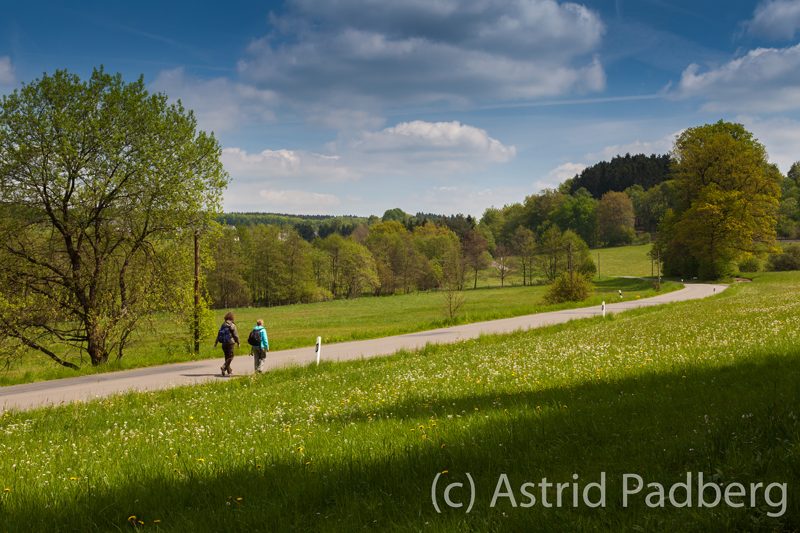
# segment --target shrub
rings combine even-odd
[[[763,268],[763,264],[762,260],[758,257],[749,253],[745,258],[740,261],[738,265],[740,272],[760,272]]]
[[[571,276],[567,271],[558,276],[550,286],[545,296],[545,301],[549,303],[558,303],[570,301],[580,301],[586,299],[589,295],[592,289],[589,279],[584,275],[579,273],[575,273]]]
[[[768,270],[773,271],[779,271],[800,270],[800,245],[794,244],[790,244],[784,249],[783,253],[770,255],[768,262]]]
[[[590,257],[586,257],[586,259],[579,265],[578,269],[580,273],[589,278],[593,276],[597,273],[597,269],[594,261]]]

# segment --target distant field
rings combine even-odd
[[[652,271],[651,261],[648,255],[652,244],[593,249],[589,252],[596,266],[599,260],[600,274],[602,278],[622,276],[632,276],[649,277],[656,274]],[[491,267],[478,272],[478,287],[499,287],[501,283],[496,268]],[[505,286],[511,286],[522,285],[522,273],[516,266],[505,280]],[[472,276],[467,276],[468,286],[472,287]]]
[[[647,277],[655,275],[650,258],[648,254],[652,246],[651,244],[595,249],[591,250],[592,258],[597,266],[599,256],[599,273],[602,278],[618,276],[640,276]]]
[[[269,528],[299,531],[800,531],[800,298],[800,273],[757,274],[753,283],[737,285],[712,298],[657,307],[503,336],[494,336],[372,360],[296,368],[198,386],[109,398],[91,403],[3,415],[0,424],[0,531],[259,531]],[[692,474],[691,497],[679,485],[673,502],[655,508],[645,505],[655,488],[648,486],[630,497],[629,507],[622,507],[622,475],[634,474],[668,489],[685,480]],[[748,491],[731,499],[739,508],[724,504],[698,506],[697,473],[722,492],[741,483]],[[507,494],[491,505],[501,473],[506,475],[517,505],[529,501],[520,488],[528,481],[536,503],[528,508],[513,505]],[[589,482],[599,482],[605,474],[607,487],[604,507],[590,508],[581,494]],[[539,481],[569,485],[561,507],[555,506],[556,489],[552,484],[543,503]],[[463,507],[451,510],[442,504],[445,485],[464,483],[449,494]],[[467,473],[474,480],[476,499],[470,514],[464,511],[469,498]],[[433,492],[443,512],[437,514],[431,496],[435,476],[440,482]],[[769,485],[786,483],[784,498]],[[598,502],[599,489],[593,490],[589,501]],[[577,505],[570,484],[577,480]],[[688,497],[691,506],[677,506]]]
[[[604,299],[616,298],[617,290],[622,289],[626,299],[654,295],[651,282],[633,279],[608,279],[597,284],[595,294],[589,300],[569,305],[552,306],[544,303],[543,298],[546,290],[545,286],[469,290],[464,292],[464,305],[455,322],[447,322],[444,308],[444,295],[438,292],[427,292],[381,297],[371,297],[268,308],[245,308],[233,310],[240,329],[242,346],[237,352],[242,355],[250,352],[245,337],[257,318],[264,318],[268,329],[271,347],[275,350],[314,345],[318,334],[327,343],[379,337],[434,328],[456,323],[474,322],[534,313],[558,308],[597,305]],[[111,363],[97,370],[84,363],[80,373],[90,373],[191,360],[187,326],[162,315],[153,321],[151,330],[135,341],[121,363]],[[75,371],[56,366],[43,356],[35,354],[28,359],[14,362],[10,368],[0,371],[0,385],[75,376]],[[201,345],[201,358],[220,357],[221,350],[212,347],[216,331],[225,311],[215,311],[213,320],[205,330]],[[666,284],[662,291],[678,289],[678,284]]]

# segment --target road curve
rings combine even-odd
[[[155,390],[225,379],[220,376],[221,357],[213,359],[187,362],[19,385],[0,387],[0,412],[12,409],[22,410],[77,401],[85,401],[118,393]],[[569,309],[474,323],[381,338],[324,345],[322,349],[322,361],[340,361],[389,355],[402,349],[413,350],[431,343],[450,343],[475,338],[483,334],[498,334],[541,327],[600,315],[600,306]],[[725,289],[728,285],[692,283],[679,290],[648,298],[607,304],[607,311],[616,313],[631,309],[707,297]],[[297,365],[305,365],[316,361],[313,343],[310,347],[269,352],[265,365],[266,369]],[[234,375],[253,373],[252,357],[239,355],[232,364]]]

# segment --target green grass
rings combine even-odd
[[[668,305],[504,336],[495,336],[378,359],[275,371],[265,375],[153,393],[125,395],[85,404],[2,415],[0,424],[0,512],[0,529],[12,531],[130,531],[129,516],[143,529],[171,531],[258,531],[269,529],[306,531],[409,530],[454,531],[791,531],[800,529],[800,298],[800,273],[764,274],[709,299]],[[759,495],[755,507],[677,508],[647,508],[642,493],[622,508],[620,478],[626,472],[666,485],[683,480],[686,472],[700,472],[717,483],[788,482],[787,510],[780,518],[767,515],[776,510]],[[517,489],[524,481],[570,482],[577,473],[581,485],[599,479],[602,471],[608,476],[606,508],[514,508],[504,499],[494,509],[488,506],[500,473],[505,473]],[[474,509],[435,511],[431,503],[431,481],[441,472],[444,482],[465,482],[469,472],[478,488]]]
[[[636,276],[647,277],[655,275],[652,269],[651,261],[648,254],[652,246],[651,244],[646,244],[642,245],[626,246],[619,247],[596,249],[591,250],[591,257],[597,266],[599,257],[599,273],[602,278],[617,276]]]
[[[655,272],[651,270],[651,261],[648,255],[652,244],[636,245],[594,249],[589,253],[596,266],[599,260],[600,274],[602,279],[621,276],[649,277],[654,276]],[[496,268],[491,267],[478,272],[477,287],[500,287],[500,281]],[[505,286],[517,286],[522,285],[522,279],[521,270],[514,268],[505,280]],[[471,272],[467,277],[467,285],[472,288],[473,278]]]
[[[445,320],[443,294],[435,292],[422,292],[413,294],[382,297],[372,297],[266,308],[250,308],[234,309],[243,346],[238,353],[249,353],[246,336],[256,319],[263,318],[268,328],[271,350],[277,350],[314,345],[318,334],[327,343],[379,337],[440,327],[453,324]],[[142,335],[134,342],[123,360],[95,369],[85,362],[79,372],[54,365],[49,359],[32,351],[27,358],[11,362],[12,366],[0,372],[0,385],[5,385],[74,376],[82,374],[148,366],[192,359],[187,328],[168,317],[157,317],[150,326],[150,333]],[[597,284],[595,295],[585,302],[556,306],[544,304],[543,298],[547,287],[515,287],[500,289],[465,290],[465,303],[456,323],[466,323],[521,315],[561,308],[599,304],[602,299],[617,299],[616,292],[621,288],[626,299],[653,296],[652,283],[643,280],[611,279]],[[215,312],[214,322],[206,330],[201,345],[201,358],[218,357],[222,351],[213,348],[213,341],[224,311]],[[680,288],[676,283],[662,286],[662,292]]]

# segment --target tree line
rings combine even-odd
[[[786,262],[772,260],[771,254],[779,253],[775,238],[800,239],[800,162],[793,163],[786,176],[768,160],[765,148],[742,125],[722,121],[685,130],[677,139],[669,156],[620,156],[586,169],[559,187],[526,197],[524,201],[486,210],[478,223],[492,246],[511,246],[517,228],[530,228],[539,238],[551,227],[573,231],[591,246],[610,246],[653,241],[655,245],[653,257],[664,264],[665,273],[680,277],[719,278],[740,271],[752,271]]]
[[[518,228],[510,245],[490,245],[485,229],[476,223],[460,237],[441,219],[408,226],[398,220],[394,210],[378,222],[360,224],[346,236],[334,233],[307,242],[293,226],[255,225],[221,227],[211,238],[211,267],[206,270],[206,286],[213,307],[269,306],[371,295],[386,295],[443,288],[458,290],[477,286],[479,272],[491,266],[502,286],[512,270],[521,269],[523,284],[554,279],[569,266],[567,252],[582,273],[595,272],[588,246],[575,232],[551,227],[540,236],[523,226]]]

